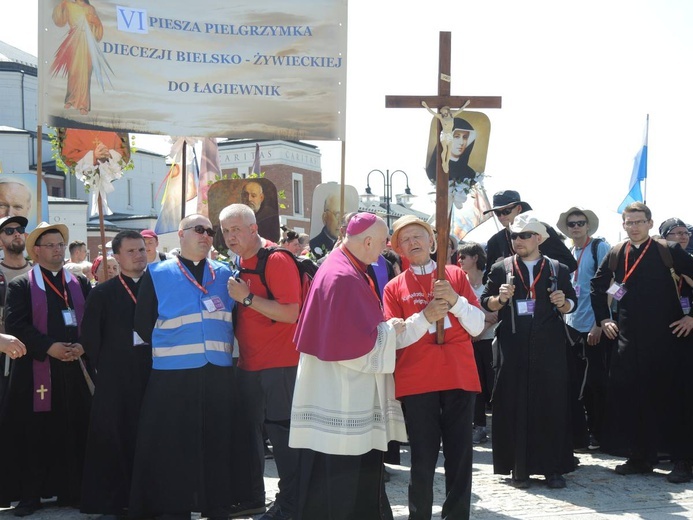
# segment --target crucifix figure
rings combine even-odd
[[[435,117],[439,120],[439,124],[441,128],[440,139],[440,143],[442,148],[441,157],[443,171],[447,174],[449,173],[450,147],[453,141],[454,118],[461,114],[470,102],[469,100],[457,111],[452,113],[449,106],[445,106],[440,109],[440,113],[437,113],[431,109],[425,101],[421,101],[421,105],[425,108]]]
[[[40,399],[43,400],[45,399],[45,395],[44,394],[48,392],[48,389],[44,387],[43,383],[37,391],[35,392],[40,394]]]
[[[436,116],[441,137],[438,146],[436,174],[436,205],[437,255],[437,279],[444,279],[447,247],[450,223],[450,216],[448,208],[448,194],[449,182],[448,177],[449,141],[446,146],[443,142],[446,129],[451,127],[455,115],[465,108],[501,108],[501,97],[493,96],[450,96],[451,84],[451,32],[439,32],[439,63],[438,94],[434,96],[386,96],[386,108],[418,108],[425,107]],[[437,323],[437,343],[441,345],[444,341],[444,321],[440,319]],[[453,114],[450,107],[461,107]],[[438,114],[434,113],[431,107],[438,108]]]

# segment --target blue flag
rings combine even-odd
[[[629,185],[629,191],[617,211],[620,215],[628,205],[634,202],[644,202],[643,196],[640,183],[647,178],[647,165],[648,143],[649,115],[647,115],[643,146],[638,152],[635,157],[633,169]]]

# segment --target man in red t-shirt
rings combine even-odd
[[[265,270],[266,288],[258,275],[241,271],[240,280],[230,279],[228,283],[229,295],[238,302],[235,332],[239,347],[238,376],[240,397],[251,424],[251,472],[252,500],[247,504],[241,504],[232,516],[252,514],[265,511],[264,482],[264,458],[263,425],[272,444],[279,475],[279,490],[274,505],[261,519],[283,520],[293,518],[296,512],[297,489],[298,451],[288,447],[291,408],[299,356],[293,341],[301,300],[301,283],[297,265],[286,253],[276,252],[268,257]],[[253,210],[242,204],[233,204],[223,209],[219,216],[223,237],[230,250],[238,256],[241,269],[256,269],[258,261],[258,252],[263,246]]]
[[[385,319],[402,318],[406,320],[406,332],[397,337],[398,352],[394,376],[396,397],[403,403],[411,451],[411,469],[409,491],[409,518],[413,520],[430,520],[432,510],[434,473],[442,438],[446,475],[446,495],[441,517],[458,520],[469,518],[470,510],[472,467],[472,424],[475,399],[480,387],[471,338],[484,330],[484,315],[463,271],[455,265],[446,265],[446,280],[435,280],[436,263],[429,257],[435,242],[431,226],[413,216],[404,216],[393,224],[392,247],[412,265],[386,285],[384,293]],[[445,336],[443,345],[436,344],[435,322],[441,319],[445,321]]]

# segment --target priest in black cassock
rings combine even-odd
[[[481,299],[482,306],[490,311],[499,311],[499,325],[496,332],[498,342],[494,347],[496,381],[493,393],[493,456],[494,474],[512,474],[512,484],[520,489],[530,486],[529,476],[536,474],[544,475],[548,488],[564,488],[566,484],[563,474],[574,470],[570,416],[567,340],[562,315],[573,311],[577,305],[577,298],[566,267],[541,254],[538,246],[549,237],[545,225],[525,212],[516,218],[510,228],[510,235],[516,255],[493,265]],[[508,282],[508,273],[514,275],[514,284]]]
[[[227,282],[234,273],[226,264],[208,259],[214,233],[210,220],[202,215],[190,215],[179,223],[180,256],[150,265],[142,280],[134,320],[135,330],[144,341],[151,344],[152,368],[142,404],[133,471],[129,515],[134,518],[157,518],[189,520],[191,512],[200,512],[211,520],[227,520],[229,507],[237,502],[232,484],[234,464],[231,441],[233,432],[232,356],[233,342],[232,312],[234,304],[228,293]]]
[[[143,342],[134,332],[134,314],[141,279],[148,264],[144,239],[136,230],[119,232],[112,241],[112,250],[121,270],[118,276],[98,285],[91,291],[87,300],[81,334],[81,342],[96,372],[96,385],[90,419],[85,461],[81,506],[81,513],[100,513],[104,515],[127,515],[136,438],[141,404],[151,368],[151,347]]]
[[[68,228],[63,224],[52,225],[42,222],[27,236],[26,249],[36,265],[28,272],[9,283],[6,304],[5,323],[7,332],[16,336],[27,346],[28,355],[15,360],[3,409],[0,413],[0,445],[8,447],[0,476],[0,500],[20,500],[14,512],[15,516],[28,516],[41,507],[40,498],[57,496],[59,505],[79,506],[83,463],[91,399],[88,367],[83,358],[84,350],[78,339],[89,285],[85,277],[74,275],[63,269],[65,247],[68,240]]]

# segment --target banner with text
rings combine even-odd
[[[142,3],[131,0],[52,0],[39,2],[41,30],[39,38],[40,122],[51,126],[107,129],[122,132],[238,138],[257,138],[298,140],[333,140],[344,139],[346,92],[347,0],[257,0],[220,3],[216,0],[150,0]]]

